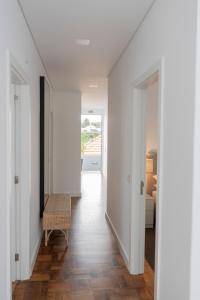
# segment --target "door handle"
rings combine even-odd
[[[144,193],[144,181],[141,181],[140,184],[140,195],[143,195]]]

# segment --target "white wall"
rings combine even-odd
[[[147,152],[151,150],[157,150],[157,142],[158,122],[158,81],[154,81],[153,83],[147,86],[146,97],[147,98],[146,105],[146,144]]]
[[[11,181],[10,174],[11,164],[9,144],[10,134],[9,129],[10,121],[9,117],[10,111],[9,97],[7,88],[9,79],[8,76],[6,51],[9,49],[19,65],[23,68],[30,80],[31,100],[31,149],[32,153],[31,190],[31,209],[30,232],[30,250],[31,248],[30,258],[33,257],[40,238],[41,233],[39,213],[39,75],[45,75],[44,70],[21,12],[16,0],[8,0],[4,1],[0,0],[0,34],[1,38],[0,47],[0,80],[1,84],[0,93],[0,134],[1,138],[0,157],[0,189],[1,193],[0,210],[0,230],[1,234],[0,255],[0,299],[9,299],[11,290],[9,284],[10,280],[9,271],[9,253],[10,241],[9,214],[10,192],[10,186],[7,184]]]
[[[54,182],[53,186],[56,193],[69,193],[73,195],[80,195],[81,190],[80,183],[80,145],[81,123],[81,94],[78,92],[53,92],[53,106],[54,116],[53,120],[54,126],[54,163],[53,161],[54,167],[53,166],[54,174]]]
[[[153,7],[138,30],[134,38],[112,71],[109,78],[108,118],[109,122],[108,137],[108,214],[123,245],[126,255],[129,256],[129,233],[130,188],[127,177],[131,172],[131,126],[132,122],[131,112],[132,84],[163,56],[165,60],[164,81],[164,110],[163,119],[164,123],[163,134],[163,187],[163,193],[161,197],[162,220],[161,227],[162,236],[161,241],[160,271],[158,300],[189,300],[190,266],[191,221],[192,204],[193,140],[194,96],[195,62],[196,23],[196,9],[197,1],[183,0],[156,0]]]

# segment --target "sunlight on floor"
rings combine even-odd
[[[100,199],[102,195],[102,176],[100,172],[83,172],[81,178],[82,197],[83,198],[89,198],[86,200],[92,200],[93,197]]]

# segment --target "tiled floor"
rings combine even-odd
[[[132,276],[128,273],[118,249],[117,244],[105,220],[104,211],[104,205],[102,199],[101,175],[97,173],[85,173],[82,178],[82,186],[83,194],[81,199],[72,199],[72,226],[70,232],[69,248],[61,233],[54,233],[51,237],[48,247],[44,247],[44,239],[42,243],[31,280],[17,283],[14,293],[13,299],[36,300],[42,299],[57,300],[117,300],[121,299],[128,300],[153,300],[153,274],[151,269],[146,263],[144,276]]]

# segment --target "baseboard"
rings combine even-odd
[[[31,258],[30,273],[30,277],[31,277],[34,267],[38,254],[42,240],[43,235],[43,231],[41,231],[41,235],[38,240],[35,246],[32,257]]]
[[[59,194],[59,193],[68,195],[72,197],[77,197],[81,198],[82,197],[82,193],[80,192],[69,192],[71,191],[61,192],[55,191],[51,194]]]
[[[106,220],[109,225],[114,236],[117,241],[120,252],[124,260],[126,266],[129,271],[129,257],[120,239],[112,222],[110,218],[107,213],[108,212],[105,212],[105,216]]]
[[[66,193],[68,194],[72,197],[82,198],[80,197],[82,197],[82,193],[80,192],[76,192],[78,193]]]

